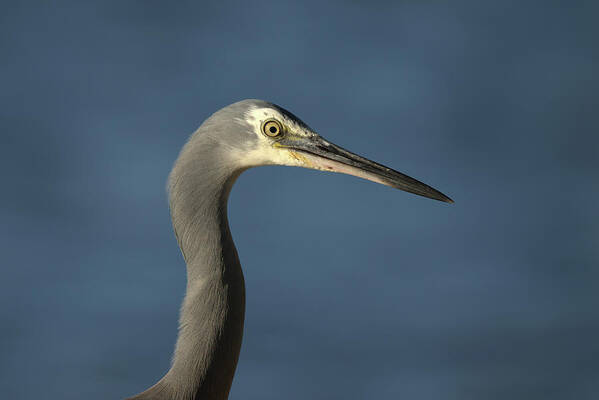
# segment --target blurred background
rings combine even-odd
[[[177,332],[178,309],[185,290],[185,266],[172,233],[165,188],[168,173],[187,137],[214,111],[243,98],[262,98],[287,107],[330,141],[416,177],[453,197],[455,205],[443,204],[347,176],[283,167],[260,168],[243,173],[229,199],[231,227],[246,275],[247,303],[245,338],[230,399],[596,399],[599,392],[599,89],[598,2],[499,1],[197,2],[121,1],[117,2],[3,2],[0,18],[0,166],[2,185],[0,200],[0,389],[5,399],[120,399],[147,388],[167,372]]]

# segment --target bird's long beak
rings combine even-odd
[[[454,203],[451,199],[437,190],[413,178],[387,167],[350,152],[325,140],[319,136],[297,140],[283,140],[281,145],[290,150],[295,157],[302,158],[307,167],[315,169],[348,174],[429,198],[450,203]]]

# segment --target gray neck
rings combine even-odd
[[[235,171],[225,165],[219,165],[218,160],[206,159],[206,151],[203,158],[195,157],[188,144],[182,152],[172,171],[169,183],[170,207],[174,230],[187,265],[187,284],[186,295],[181,308],[179,333],[171,368],[159,382],[135,399],[198,399],[223,400],[227,399],[237,363],[242,340],[245,305],[245,293],[244,280],[236,249],[233,242],[227,220],[227,199],[232,186],[241,171]]]

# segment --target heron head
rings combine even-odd
[[[243,169],[264,165],[280,165],[295,166],[325,171],[344,173],[426,197],[446,202],[453,202],[449,197],[421,182],[397,171],[350,152],[324,139],[297,117],[288,111],[274,104],[259,100],[244,100],[224,108],[216,113],[204,123],[206,127],[210,135],[217,136],[220,143],[224,143],[231,161]],[[226,125],[221,124],[226,121]]]

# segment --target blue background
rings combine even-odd
[[[119,399],[147,388],[167,371],[176,335],[178,308],[185,289],[185,266],[172,233],[165,191],[166,177],[183,143],[207,116],[223,106],[244,98],[263,98],[291,110],[329,140],[427,182],[457,200],[455,205],[442,204],[351,177],[285,167],[258,168],[244,173],[232,191],[229,218],[247,279],[246,334],[230,399],[596,399],[599,392],[599,88],[598,3],[594,1],[213,2],[107,2],[3,2],[0,17],[0,167],[2,193],[0,197],[0,390],[4,399]]]

